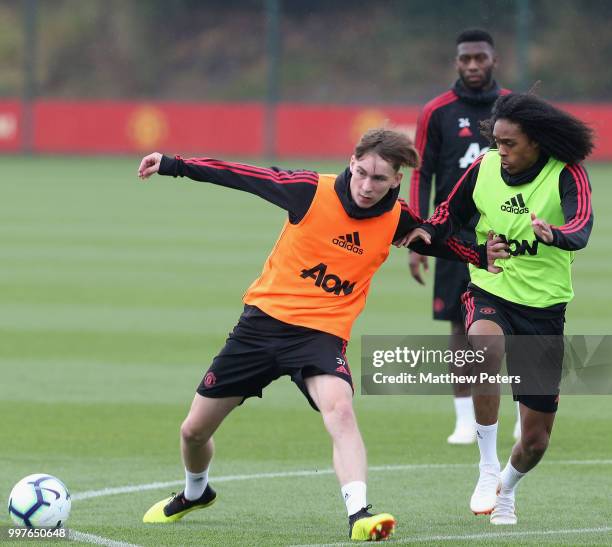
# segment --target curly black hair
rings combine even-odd
[[[497,120],[504,119],[517,124],[530,140],[539,144],[541,151],[550,156],[569,164],[574,164],[584,160],[592,151],[594,147],[594,132],[589,126],[575,117],[557,108],[546,101],[532,94],[526,94],[512,93],[498,98],[493,107],[491,117],[481,123],[481,132],[494,147],[493,128]]]

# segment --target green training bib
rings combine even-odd
[[[501,161],[497,150],[489,150],[481,161],[473,196],[475,204],[481,216],[476,228],[478,244],[486,242],[488,231],[492,230],[498,235],[503,235],[509,243],[511,258],[495,261],[504,271],[499,274],[492,274],[485,270],[470,266],[470,274],[472,283],[484,290],[509,301],[529,306],[541,308],[564,302],[569,302],[573,297],[571,277],[571,265],[574,253],[543,244],[536,239],[531,224],[531,213],[553,225],[564,225],[564,219],[559,192],[559,176],[566,164],[551,157],[534,181],[522,185],[510,186],[503,181],[501,174]]]

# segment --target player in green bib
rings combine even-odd
[[[444,240],[470,221],[473,215],[480,215],[475,229],[478,242],[486,240],[488,232],[493,232],[509,243],[509,257],[495,262],[502,272],[498,275],[470,268],[471,281],[462,299],[465,326],[472,349],[486,349],[487,372],[497,374],[506,351],[508,374],[520,376],[520,384],[512,383],[514,398],[519,401],[522,432],[502,472],[497,455],[497,423],[500,397],[499,386],[482,383],[474,386],[473,394],[480,454],[480,477],[469,504],[474,514],[490,514],[492,524],[516,524],[515,489],[520,479],[539,462],[547,448],[557,409],[563,357],[563,336],[565,307],[574,296],[571,279],[571,265],[576,251],[586,246],[592,227],[591,189],[587,173],[581,163],[593,149],[593,133],[586,124],[531,94],[510,94],[497,99],[490,119],[483,123],[483,132],[491,141],[492,149],[478,158],[458,182],[447,199],[409,240],[420,238],[427,242]]]

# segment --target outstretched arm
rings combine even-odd
[[[507,244],[491,232],[486,244],[479,245],[469,242],[462,241],[454,237],[450,237],[445,240],[432,240],[431,235],[423,228],[422,219],[400,198],[401,210],[400,219],[394,238],[394,243],[397,247],[406,246],[420,254],[438,257],[456,261],[467,262],[494,273],[500,273],[501,269],[493,264],[496,259],[509,257]]]
[[[468,262],[480,268],[495,274],[500,273],[503,269],[494,264],[496,260],[509,258],[508,245],[506,241],[490,231],[487,238],[487,243],[479,245],[459,240],[452,236],[442,244],[438,243],[432,243],[429,234],[421,228],[417,228],[408,238],[408,247],[422,254],[429,254],[443,258]],[[447,247],[453,254],[447,254]]]
[[[142,158],[137,174],[144,180],[156,173],[177,177],[187,177],[193,180],[207,182],[252,193],[288,211],[291,223],[297,223],[303,218],[311,204],[315,194],[318,182],[318,173],[306,170],[284,170],[277,168],[262,168],[250,165],[205,158],[183,159],[179,157],[172,158],[158,153],[153,153]]]
[[[473,218],[477,211],[473,198],[473,194],[479,171],[479,167],[483,156],[479,156],[466,171],[456,184],[446,200],[439,205],[430,218],[425,221],[422,227],[431,235],[434,241],[444,240],[456,233]]]

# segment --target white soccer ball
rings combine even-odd
[[[71,497],[65,485],[58,478],[45,474],[33,474],[21,479],[13,488],[8,499],[8,509],[11,518],[16,525],[32,528],[45,527],[62,527],[68,518],[71,507]]]

